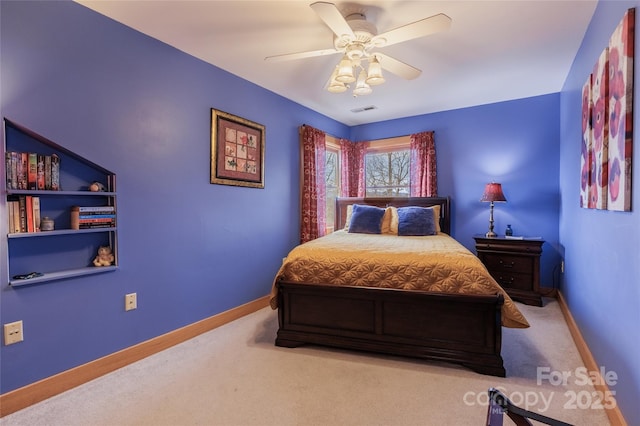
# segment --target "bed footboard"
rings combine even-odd
[[[453,295],[380,288],[308,284],[279,281],[278,285],[279,327],[276,340],[276,346],[293,347],[308,343],[343,348],[446,361],[461,364],[479,373],[504,377],[505,371],[501,354],[501,307],[504,301],[503,295]]]

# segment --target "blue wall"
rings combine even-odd
[[[1,348],[1,393],[5,392],[267,295],[282,257],[299,241],[298,128],[304,122],[341,137],[349,137],[347,127],[71,2],[2,2],[1,7],[1,115],[21,124],[118,174],[119,270],[113,273],[13,289],[6,284],[6,230],[3,238],[0,275],[1,323],[24,320],[25,342]],[[265,190],[209,184],[210,108],[220,109],[266,125]],[[138,310],[124,313],[124,294],[138,293]]]
[[[560,256],[558,246],[559,185],[559,93],[530,98],[381,122],[352,128],[351,139],[358,141],[383,138],[429,130],[435,130],[439,195],[452,196],[452,235],[475,253],[473,235],[487,233],[489,222],[489,205],[480,201],[485,184],[493,180],[502,184],[507,203],[496,203],[494,214],[496,232],[503,235],[507,224],[511,224],[516,235],[540,236],[545,239],[541,264],[541,284],[550,287],[558,285]]]
[[[5,253],[0,258],[1,323],[24,320],[25,342],[2,347],[1,384],[3,393],[266,295],[282,256],[299,241],[299,171],[298,126],[304,122],[336,136],[359,140],[375,139],[427,130],[436,130],[440,194],[452,196],[454,215],[454,236],[471,249],[474,234],[487,232],[489,206],[478,201],[486,182],[501,181],[509,203],[496,206],[496,229],[501,233],[509,222],[517,233],[545,237],[542,283],[551,287],[557,279],[558,254],[560,94],[555,94],[349,128],[71,2],[1,2],[1,115],[18,122],[118,174],[119,240],[119,271],[112,273],[14,289],[7,287]],[[266,125],[266,187],[262,190],[209,184],[209,119],[212,106]],[[124,294],[138,292],[138,310],[124,313]]]
[[[618,385],[613,387],[619,405],[629,424],[640,424],[640,304],[640,189],[640,147],[638,143],[640,124],[638,117],[640,93],[639,65],[635,63],[634,118],[633,177],[632,212],[614,212],[579,208],[579,201],[581,121],[581,89],[603,49],[607,46],[610,36],[628,8],[636,7],[635,59],[640,56],[639,1],[600,1],[561,94],[561,158],[560,184],[561,194],[560,241],[565,253],[566,263],[564,278],[561,287],[573,315],[598,364],[618,374]]]

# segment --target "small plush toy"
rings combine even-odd
[[[114,261],[114,256],[112,253],[111,247],[106,246],[99,247],[97,256],[94,258],[93,262],[94,266],[110,266]]]
[[[103,192],[107,189],[105,187],[102,183],[95,181],[89,186],[89,190],[93,192]]]

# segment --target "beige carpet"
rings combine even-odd
[[[307,346],[293,349],[275,347],[273,343],[277,326],[277,313],[267,308],[55,397],[0,419],[0,425],[287,425],[483,425],[486,417],[487,389],[496,386],[521,407],[577,425],[609,425],[603,409],[592,409],[585,406],[586,395],[593,395],[593,387],[576,383],[575,370],[583,366],[556,301],[547,298],[543,309],[518,304],[533,327],[527,329],[504,329],[502,351],[508,378],[502,378],[480,375],[457,365]],[[537,367],[547,368],[550,373],[572,372],[565,385],[553,385],[546,379],[537,384]],[[572,397],[581,395],[581,403]],[[505,416],[505,425],[513,423]]]

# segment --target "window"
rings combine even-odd
[[[340,148],[335,139],[329,136],[326,137],[325,162],[325,176],[326,198],[326,233],[333,232],[335,225],[335,205],[336,199],[340,194],[340,166],[339,157]]]
[[[395,138],[377,140],[369,143],[365,157],[365,184],[366,190],[365,197],[410,196],[410,136],[404,136]],[[335,228],[335,200],[341,193],[341,177],[340,146],[338,140],[332,136],[326,135],[325,162],[326,218],[326,233],[332,233]]]
[[[436,196],[437,192],[434,131],[430,131],[394,138],[350,144],[346,141],[338,140],[317,129],[305,125],[300,127],[301,161],[301,242],[303,243],[335,230],[335,199],[342,194],[357,194],[361,197],[386,196]],[[317,155],[324,155],[318,159]]]
[[[409,136],[379,140],[371,142],[365,157],[365,175],[366,197],[410,196],[410,140]]]

